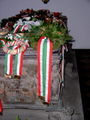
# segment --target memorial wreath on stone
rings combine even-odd
[[[13,71],[12,67],[13,57],[14,54],[15,58],[14,78],[20,78],[22,74],[22,64],[24,52],[26,51],[27,47],[30,47],[37,51],[38,75],[38,95],[44,102],[49,104],[51,100],[51,91],[52,65],[52,54],[54,50],[58,50],[60,53],[60,71],[61,83],[63,86],[64,76],[64,53],[68,48],[68,43],[69,45],[71,41],[72,43],[72,36],[69,35],[69,31],[67,25],[67,20],[66,16],[63,16],[62,13],[58,12],[52,12],[49,10],[38,10],[36,11],[32,9],[28,9],[24,10],[21,10],[20,13],[7,19],[2,19],[0,23],[0,45],[5,53],[5,69],[4,74],[6,78],[12,78]]]

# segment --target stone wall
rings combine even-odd
[[[76,61],[75,56],[75,52],[73,51],[69,51],[65,56],[65,85],[61,95],[61,93],[59,90],[59,79],[60,81],[58,68],[59,62],[59,57],[57,53],[53,53],[53,62],[52,69],[53,67],[52,78],[52,90],[51,88],[52,93],[52,97],[51,104],[48,106],[44,105],[40,99],[38,99],[37,92],[37,59],[36,52],[31,50],[32,49],[28,49],[24,56],[23,67],[23,74],[20,80],[14,79],[5,79],[4,76],[4,55],[1,49],[0,52],[0,97],[3,101],[4,112],[4,116],[0,116],[0,120],[7,120],[7,117],[9,120],[16,119],[14,118],[18,115],[24,120],[27,118],[29,120],[37,120],[35,119],[44,120],[84,120],[82,104],[80,91],[79,80],[77,69]]]
[[[31,49],[29,47],[24,56],[23,65],[23,73],[21,79],[13,79],[15,78],[9,79],[4,77],[4,55],[1,49],[0,62],[0,68],[1,66],[0,73],[0,96],[4,103],[21,103],[25,104],[24,103],[37,104],[39,104],[37,103],[42,104],[42,101],[39,100],[37,94],[37,55],[36,51],[34,51]],[[59,73],[59,59],[58,59],[59,57],[57,53],[56,53],[54,54],[53,55],[52,75],[52,86],[51,90],[52,96],[52,101],[57,102],[58,102],[59,96],[59,80],[60,82]],[[13,65],[14,63],[14,56],[13,58]]]

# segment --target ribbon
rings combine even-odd
[[[64,46],[61,46],[60,57],[61,58],[60,61],[60,76],[61,82],[60,80],[61,87],[64,86],[64,71],[65,65],[64,67],[65,63],[65,51],[68,51],[68,49],[66,45],[62,45]]]
[[[16,25],[13,31],[13,33],[15,33],[21,31],[22,32],[28,30],[28,25],[23,25],[25,24],[21,25]]]
[[[50,39],[45,37],[41,37],[39,41],[38,42],[38,52],[37,50],[38,56],[37,54],[38,60],[38,96],[42,97],[44,98],[44,102],[49,103],[50,103],[51,97],[51,79],[52,65],[52,43]]]
[[[23,58],[24,52],[22,52],[20,53],[15,55],[15,59],[14,70],[14,74],[20,76],[22,75],[22,70]]]
[[[3,107],[1,99],[0,100],[0,113],[1,115],[3,111]]]
[[[4,67],[5,65],[4,70],[5,74],[11,75],[13,71],[12,70],[12,66],[13,62],[12,61],[13,57],[12,59],[13,55],[7,53],[6,55],[5,53],[5,62]]]
[[[22,25],[16,25],[14,30],[13,33],[16,33],[19,29],[21,26]]]

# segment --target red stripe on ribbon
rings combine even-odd
[[[3,44],[4,46],[6,44],[6,40],[4,39],[0,39],[1,42],[2,40]]]
[[[20,57],[20,64],[19,73],[20,77],[22,74],[22,70],[23,58],[24,52],[21,52],[23,53],[19,53],[21,54]]]
[[[9,74],[11,75],[13,71],[13,67],[12,69],[13,66],[12,63],[13,65],[12,58],[14,56],[10,55],[10,69]]]
[[[21,26],[22,25],[19,25],[15,28],[14,33],[16,33],[18,31]]]
[[[38,66],[37,68],[39,69],[37,69],[38,75],[38,96],[41,96],[41,83],[40,70],[40,47],[42,39],[46,38],[43,36],[39,39],[37,49],[38,50],[37,53]]]
[[[3,111],[3,107],[1,99],[0,100],[0,113],[4,112]]]
[[[25,24],[21,30],[22,31],[24,31],[26,29],[24,28],[28,26],[26,25]]]
[[[52,70],[52,50],[53,44],[52,46],[52,42],[49,38],[50,42],[50,46],[49,57],[49,69],[48,73],[49,71],[48,76],[48,89],[47,87],[48,91],[47,89],[48,93],[47,97],[48,97],[46,102],[49,104],[51,100],[51,86],[52,74],[51,76]],[[37,50],[38,50],[37,54],[38,66],[38,70],[37,68],[38,74],[38,96],[41,96],[41,72],[40,74],[41,69],[40,71],[41,66],[39,65],[41,65],[40,60],[40,56],[41,58],[40,51],[42,50],[40,50],[42,39],[43,39],[47,38],[43,36],[43,37],[40,38],[38,44]]]
[[[48,101],[46,102],[50,103],[51,99],[51,86],[52,74],[51,76],[52,70],[52,48],[53,46],[51,40],[50,41],[50,49],[49,62],[49,68],[48,81]]]

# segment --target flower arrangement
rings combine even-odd
[[[10,34],[15,28],[15,26],[20,25],[22,24],[28,26],[25,29],[25,31],[19,31],[17,32],[22,32],[24,33],[24,37],[26,37],[30,42],[32,48],[36,49],[37,43],[38,41],[41,36],[45,36],[49,38],[50,38],[53,43],[53,49],[57,49],[58,48],[62,45],[66,44],[72,41],[72,36],[69,35],[69,31],[67,25],[67,17],[62,15],[62,13],[58,12],[50,12],[49,10],[45,10],[45,9],[34,11],[36,10],[30,9],[28,9],[20,11],[20,14],[15,15],[17,16],[12,17],[7,20],[6,21],[9,21],[5,23],[5,25],[9,22],[9,23],[13,23],[11,24],[12,30],[11,29]],[[7,36],[6,39],[7,41],[10,40]],[[2,25],[4,26],[2,21],[1,23],[1,27]],[[5,22],[5,20],[3,21]],[[10,24],[9,25],[10,27]],[[13,28],[12,26],[13,25]]]
[[[68,32],[67,28],[63,28],[65,27],[58,25],[60,24],[52,23],[47,24],[43,23],[42,25],[38,26],[33,26],[31,30],[27,35],[30,36],[32,44],[32,47],[35,48],[35,45],[33,44],[37,43],[37,42],[41,36],[47,36],[45,37],[50,38],[53,43],[54,47],[53,49],[56,49],[60,47],[60,45],[63,45],[69,42],[72,38],[68,33]]]

